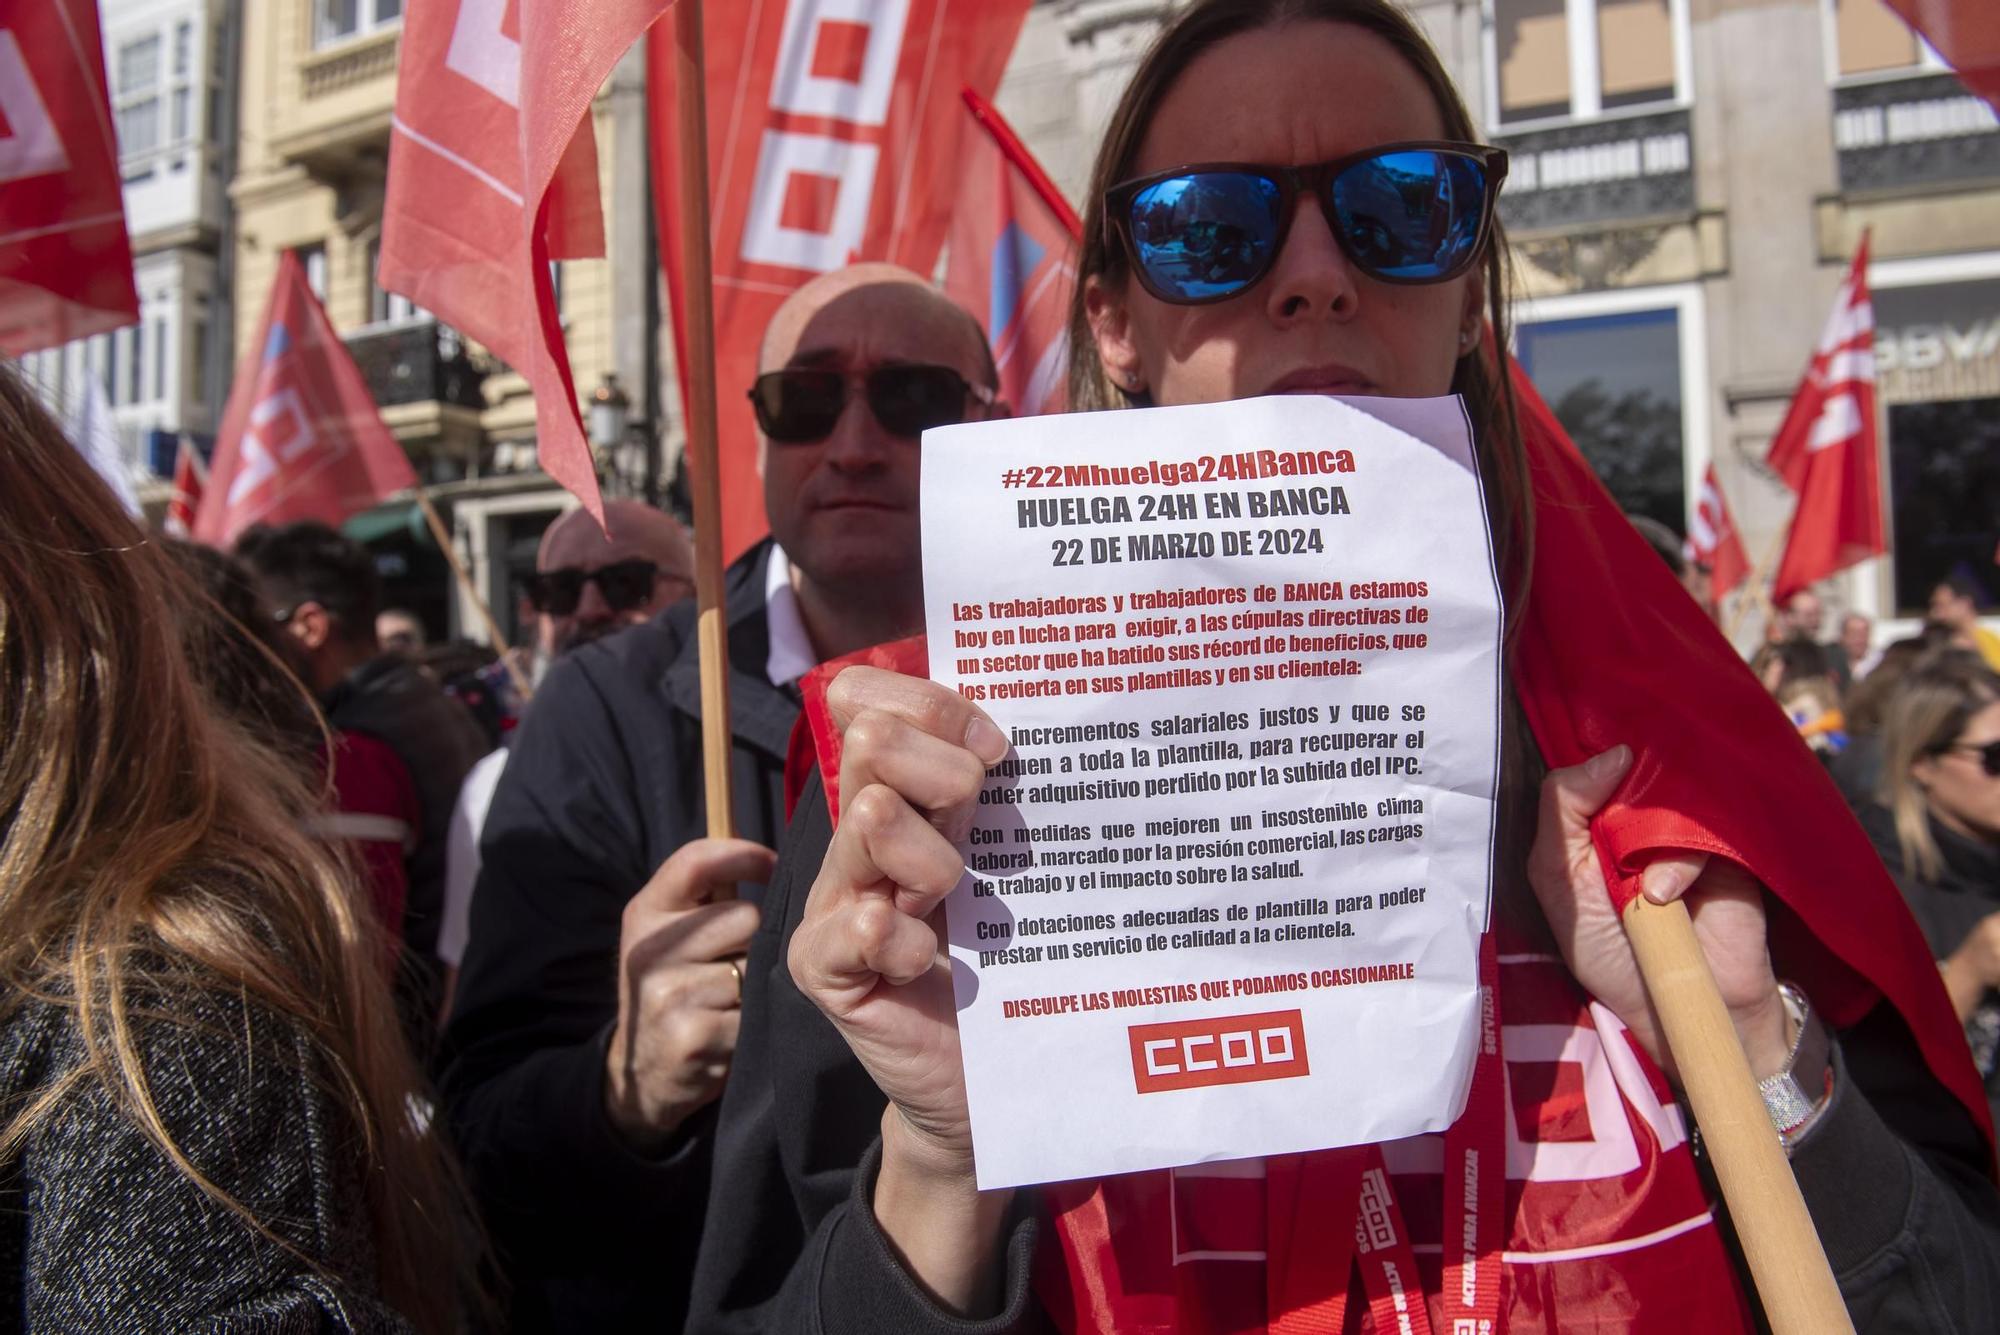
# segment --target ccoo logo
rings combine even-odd
[[[1141,1094],[1173,1090],[1297,1077],[1309,1074],[1301,1011],[1291,1010],[1230,1017],[1215,1017],[1129,1027],[1128,1034],[1137,1090]]]

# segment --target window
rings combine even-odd
[[[144,335],[145,326],[143,321],[132,326],[129,332],[130,339],[129,358],[126,363],[127,378],[124,402],[130,404],[141,402],[143,398],[146,341]]]
[[[315,0],[315,46],[326,47],[367,33],[399,20],[401,12],[401,0]]]
[[[103,337],[102,352],[97,359],[100,363],[107,400],[115,406],[122,402],[121,395],[123,384],[121,373],[121,363],[126,335],[124,331],[116,331]]]
[[[152,91],[157,85],[159,78],[160,38],[155,34],[124,43],[119,49],[117,61],[117,90],[120,96]]]
[[[186,364],[189,369],[186,388],[187,399],[193,404],[206,404],[205,395],[207,377],[209,325],[206,315],[197,315],[192,324]]]
[[[1826,0],[1832,45],[1831,64],[1837,78],[1917,70],[1945,70],[1945,64],[1883,0]]]
[[[324,244],[315,244],[297,247],[296,253],[304,270],[308,284],[315,296],[324,302],[326,295],[327,263]]]
[[[156,319],[153,323],[153,353],[152,400],[157,402],[167,399],[166,382],[166,373],[168,358],[167,322],[163,319]]]
[[[174,38],[173,61],[173,75],[178,79],[185,79],[191,74],[192,35],[192,24],[186,20],[176,24]]]
[[[367,278],[370,301],[370,320],[375,323],[407,320],[420,313],[420,308],[406,296],[380,287],[377,278],[380,258],[380,242],[370,242],[368,250]]]
[[[161,138],[159,85],[160,81],[160,37],[155,34],[120,44],[116,59],[116,123],[121,156],[127,160],[148,154],[159,147]]]
[[[1678,309],[1656,309],[1521,324],[1517,332],[1517,358],[1620,506],[1629,512],[1648,515],[1681,534],[1686,528],[1684,443],[1683,376]]]
[[[1687,0],[1491,0],[1491,120],[1500,126],[1560,117],[1589,118],[1607,111],[1675,102],[1680,95],[1679,50]]]
[[[2000,276],[1909,286],[1886,286],[1878,279],[1871,296],[1876,317],[1877,388],[1884,415],[1892,536],[1892,578],[1896,611],[1923,616],[1931,588],[1947,574],[1972,572],[1988,584],[1988,595],[2000,594],[1992,559],[2000,540]]]

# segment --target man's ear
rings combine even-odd
[[[332,615],[319,603],[307,599],[296,606],[287,622],[287,627],[309,652],[316,652],[326,645],[333,635],[334,628]]]
[[[1114,292],[1104,284],[1100,276],[1094,275],[1086,281],[1085,306],[1086,314],[1103,368],[1113,384],[1134,393],[1147,389],[1138,349],[1131,336],[1130,313],[1122,294]]]

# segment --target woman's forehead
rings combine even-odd
[[[1428,85],[1409,62],[1381,36],[1347,24],[1300,22],[1254,30],[1228,38],[1194,58],[1156,106],[1131,174],[1142,175],[1184,163],[1207,161],[1249,161],[1279,164],[1323,161],[1385,142],[1446,138],[1443,118]]]

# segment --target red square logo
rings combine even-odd
[[[857,84],[861,83],[871,32],[870,24],[826,18],[819,23],[816,32],[810,71],[814,78]]]
[[[832,231],[842,182],[840,178],[805,172],[792,172],[786,178],[779,222],[781,227],[789,230],[824,235]]]
[[[1140,1094],[1182,1089],[1296,1077],[1309,1074],[1301,1011],[1294,1010],[1133,1026],[1127,1029],[1136,1087]]]

